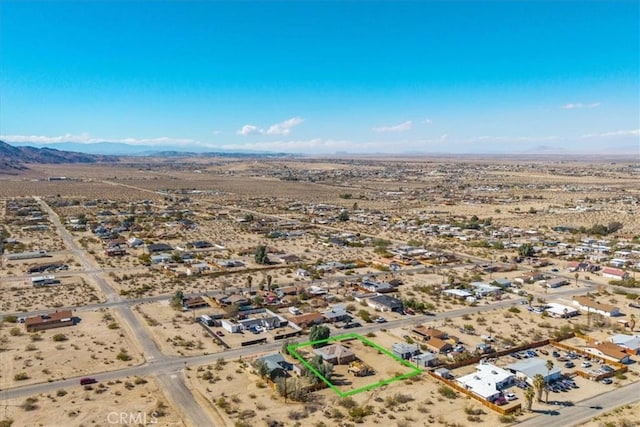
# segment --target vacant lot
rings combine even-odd
[[[81,318],[76,325],[37,332],[27,333],[23,324],[1,323],[0,341],[3,348],[2,357],[1,388],[4,389],[16,386],[113,370],[142,363],[141,355],[127,333],[120,325],[120,320],[111,310],[103,309],[96,311],[85,311],[73,314]]]
[[[94,425],[147,425],[179,427],[185,425],[175,409],[170,406],[154,379],[149,378],[127,377],[119,380],[85,386],[77,386],[60,389],[53,393],[37,395],[26,398],[3,401],[3,411],[0,420],[13,420],[12,427],[29,427],[33,426],[52,427],[66,426],[75,427]]]

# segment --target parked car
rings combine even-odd
[[[555,350],[552,352],[552,356],[556,358],[560,357],[560,354],[556,351]]]
[[[375,319],[376,324],[377,323],[385,323],[387,320],[384,318],[380,316]]]
[[[590,362],[586,361],[584,362],[582,362],[581,366],[584,368],[588,368],[592,366]]]
[[[98,382],[97,379],[88,377],[86,377],[80,379],[80,385],[88,385],[93,384]]]
[[[507,393],[505,396],[508,401],[512,401],[517,399],[517,395],[516,397],[515,393]]]
[[[575,366],[575,364],[573,362],[569,361],[564,364],[564,367],[568,369],[576,367]]]
[[[222,337],[224,336],[224,333],[221,331],[217,331],[215,332],[217,336]]]
[[[614,370],[613,368],[607,365],[601,365],[600,367],[600,371],[608,373],[613,372]]]
[[[613,382],[611,378],[604,378],[601,382],[604,384],[612,384]]]

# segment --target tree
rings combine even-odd
[[[636,322],[636,318],[635,314],[631,314],[630,316],[629,325],[630,330],[633,332],[635,328]]]
[[[545,386],[545,384],[544,377],[540,374],[536,374],[533,379],[533,386],[535,390],[536,394],[537,401],[540,402],[542,397],[542,392]]]
[[[550,380],[550,371],[553,369],[554,365],[553,361],[549,359],[546,363],[545,366],[547,370],[547,384]],[[546,396],[546,403],[548,403],[548,396],[549,390],[548,383],[545,387]]]
[[[269,264],[269,260],[268,256],[267,247],[264,245],[259,245],[256,249],[254,257],[256,263],[262,265]]]
[[[533,294],[527,294],[527,298],[526,296],[528,303],[528,304],[531,308],[531,304],[534,298]]]
[[[524,392],[524,396],[526,404],[527,409],[530,413],[532,406],[533,401],[535,394],[533,388],[529,387],[527,387]]]
[[[178,290],[174,295],[172,298],[171,303],[171,307],[176,310],[181,310],[184,298],[184,295],[182,290]]]
[[[518,248],[518,252],[521,257],[530,257],[534,255],[534,250],[533,246],[529,243],[524,243]]]
[[[321,325],[315,325],[311,327],[309,337],[312,342],[318,341],[322,341],[328,339],[330,335],[330,330],[327,326]],[[312,345],[315,349],[326,345],[326,343],[316,343]]]
[[[578,286],[579,273],[576,272],[574,275],[575,281],[576,286]]]
[[[249,295],[251,295],[252,285],[253,278],[252,276],[248,276],[247,278],[248,294]]]
[[[324,361],[321,356],[316,356],[309,361],[309,365],[317,372],[325,378],[325,379],[330,380],[333,373],[334,366],[330,363]],[[313,383],[317,383],[322,380],[311,370],[307,370],[305,375],[310,378]]]
[[[342,222],[345,222],[349,220],[349,214],[347,210],[345,209],[343,209],[340,213],[338,217],[338,220]]]
[[[268,291],[271,291],[272,277],[271,275],[267,275],[266,277],[267,283],[267,287]]]

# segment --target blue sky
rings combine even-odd
[[[3,0],[0,6],[0,138],[9,143],[99,142],[107,141],[166,147],[259,150],[304,153],[436,153],[626,152],[640,154],[640,3],[636,1],[482,1],[344,2],[288,1],[282,2],[112,1],[39,2]]]

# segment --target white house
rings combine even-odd
[[[514,381],[515,376],[510,372],[494,365],[490,364],[479,364],[476,368],[476,372],[461,377],[456,380],[459,384],[477,395],[489,401],[495,400],[500,394],[502,390],[512,385]]]
[[[555,303],[547,303],[545,310],[550,316],[557,318],[567,318],[577,316],[579,313],[577,309],[572,307],[561,304]]]
[[[601,303],[584,296],[577,296],[573,298],[573,305],[577,307],[581,310],[591,313],[598,314],[609,317],[618,316],[621,314],[619,308],[609,304]]]

